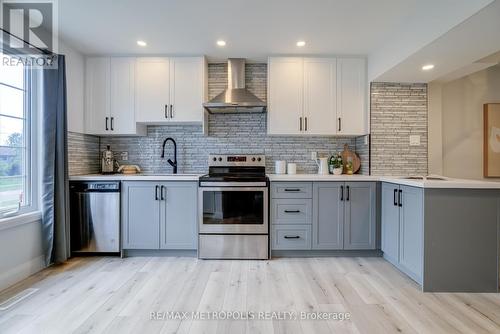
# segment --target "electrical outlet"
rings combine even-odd
[[[126,151],[124,151],[120,153],[120,160],[123,161],[128,161],[128,152]]]
[[[420,141],[420,135],[410,135],[410,146],[419,146],[421,142]]]
[[[311,158],[312,160],[316,160],[317,158],[317,153],[318,152],[315,151],[311,152]]]

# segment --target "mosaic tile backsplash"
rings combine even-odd
[[[69,175],[95,174],[100,172],[99,149],[99,137],[95,136],[69,132],[68,135],[68,161]]]
[[[428,113],[427,98],[427,85],[422,83],[388,83],[379,82],[371,84],[371,174],[376,175],[426,175],[428,168],[428,136],[427,117]],[[420,145],[410,146],[410,135],[420,136]]]
[[[354,150],[356,140],[335,138],[315,137],[304,138],[298,137],[275,137],[266,135],[266,114],[251,114],[249,115],[211,115],[209,122],[209,137],[203,135],[201,126],[192,125],[172,126],[149,126],[147,137],[123,138],[101,138],[101,149],[105,148],[108,143],[115,152],[128,151],[128,162],[119,161],[120,163],[139,164],[146,172],[157,173],[167,173],[173,171],[166,161],[173,156],[173,147],[171,143],[167,143],[165,150],[166,159],[160,159],[163,140],[168,137],[174,138],[177,142],[178,154],[178,173],[206,173],[208,169],[208,154],[237,153],[257,153],[266,155],[266,168],[268,172],[274,172],[274,162],[279,159],[297,163],[298,173],[317,173],[317,167],[314,161],[310,159],[311,151],[317,151],[319,155],[328,156],[343,149],[343,145],[347,143]]]

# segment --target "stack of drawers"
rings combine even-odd
[[[312,226],[312,197],[313,191],[312,182],[271,182],[271,232],[272,244],[271,246],[273,250],[310,250],[312,247],[311,230]]]

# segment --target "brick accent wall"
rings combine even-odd
[[[427,119],[427,84],[399,83],[378,83],[371,83],[371,175],[426,175],[428,170]],[[409,146],[409,135],[419,135],[421,142],[419,146]]]

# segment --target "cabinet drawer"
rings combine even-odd
[[[272,225],[272,250],[311,250],[311,225]]]
[[[271,202],[271,210],[272,216],[271,220],[272,224],[311,224],[312,216],[312,199],[273,199]]]
[[[312,198],[312,182],[272,182],[271,185],[271,198]]]

